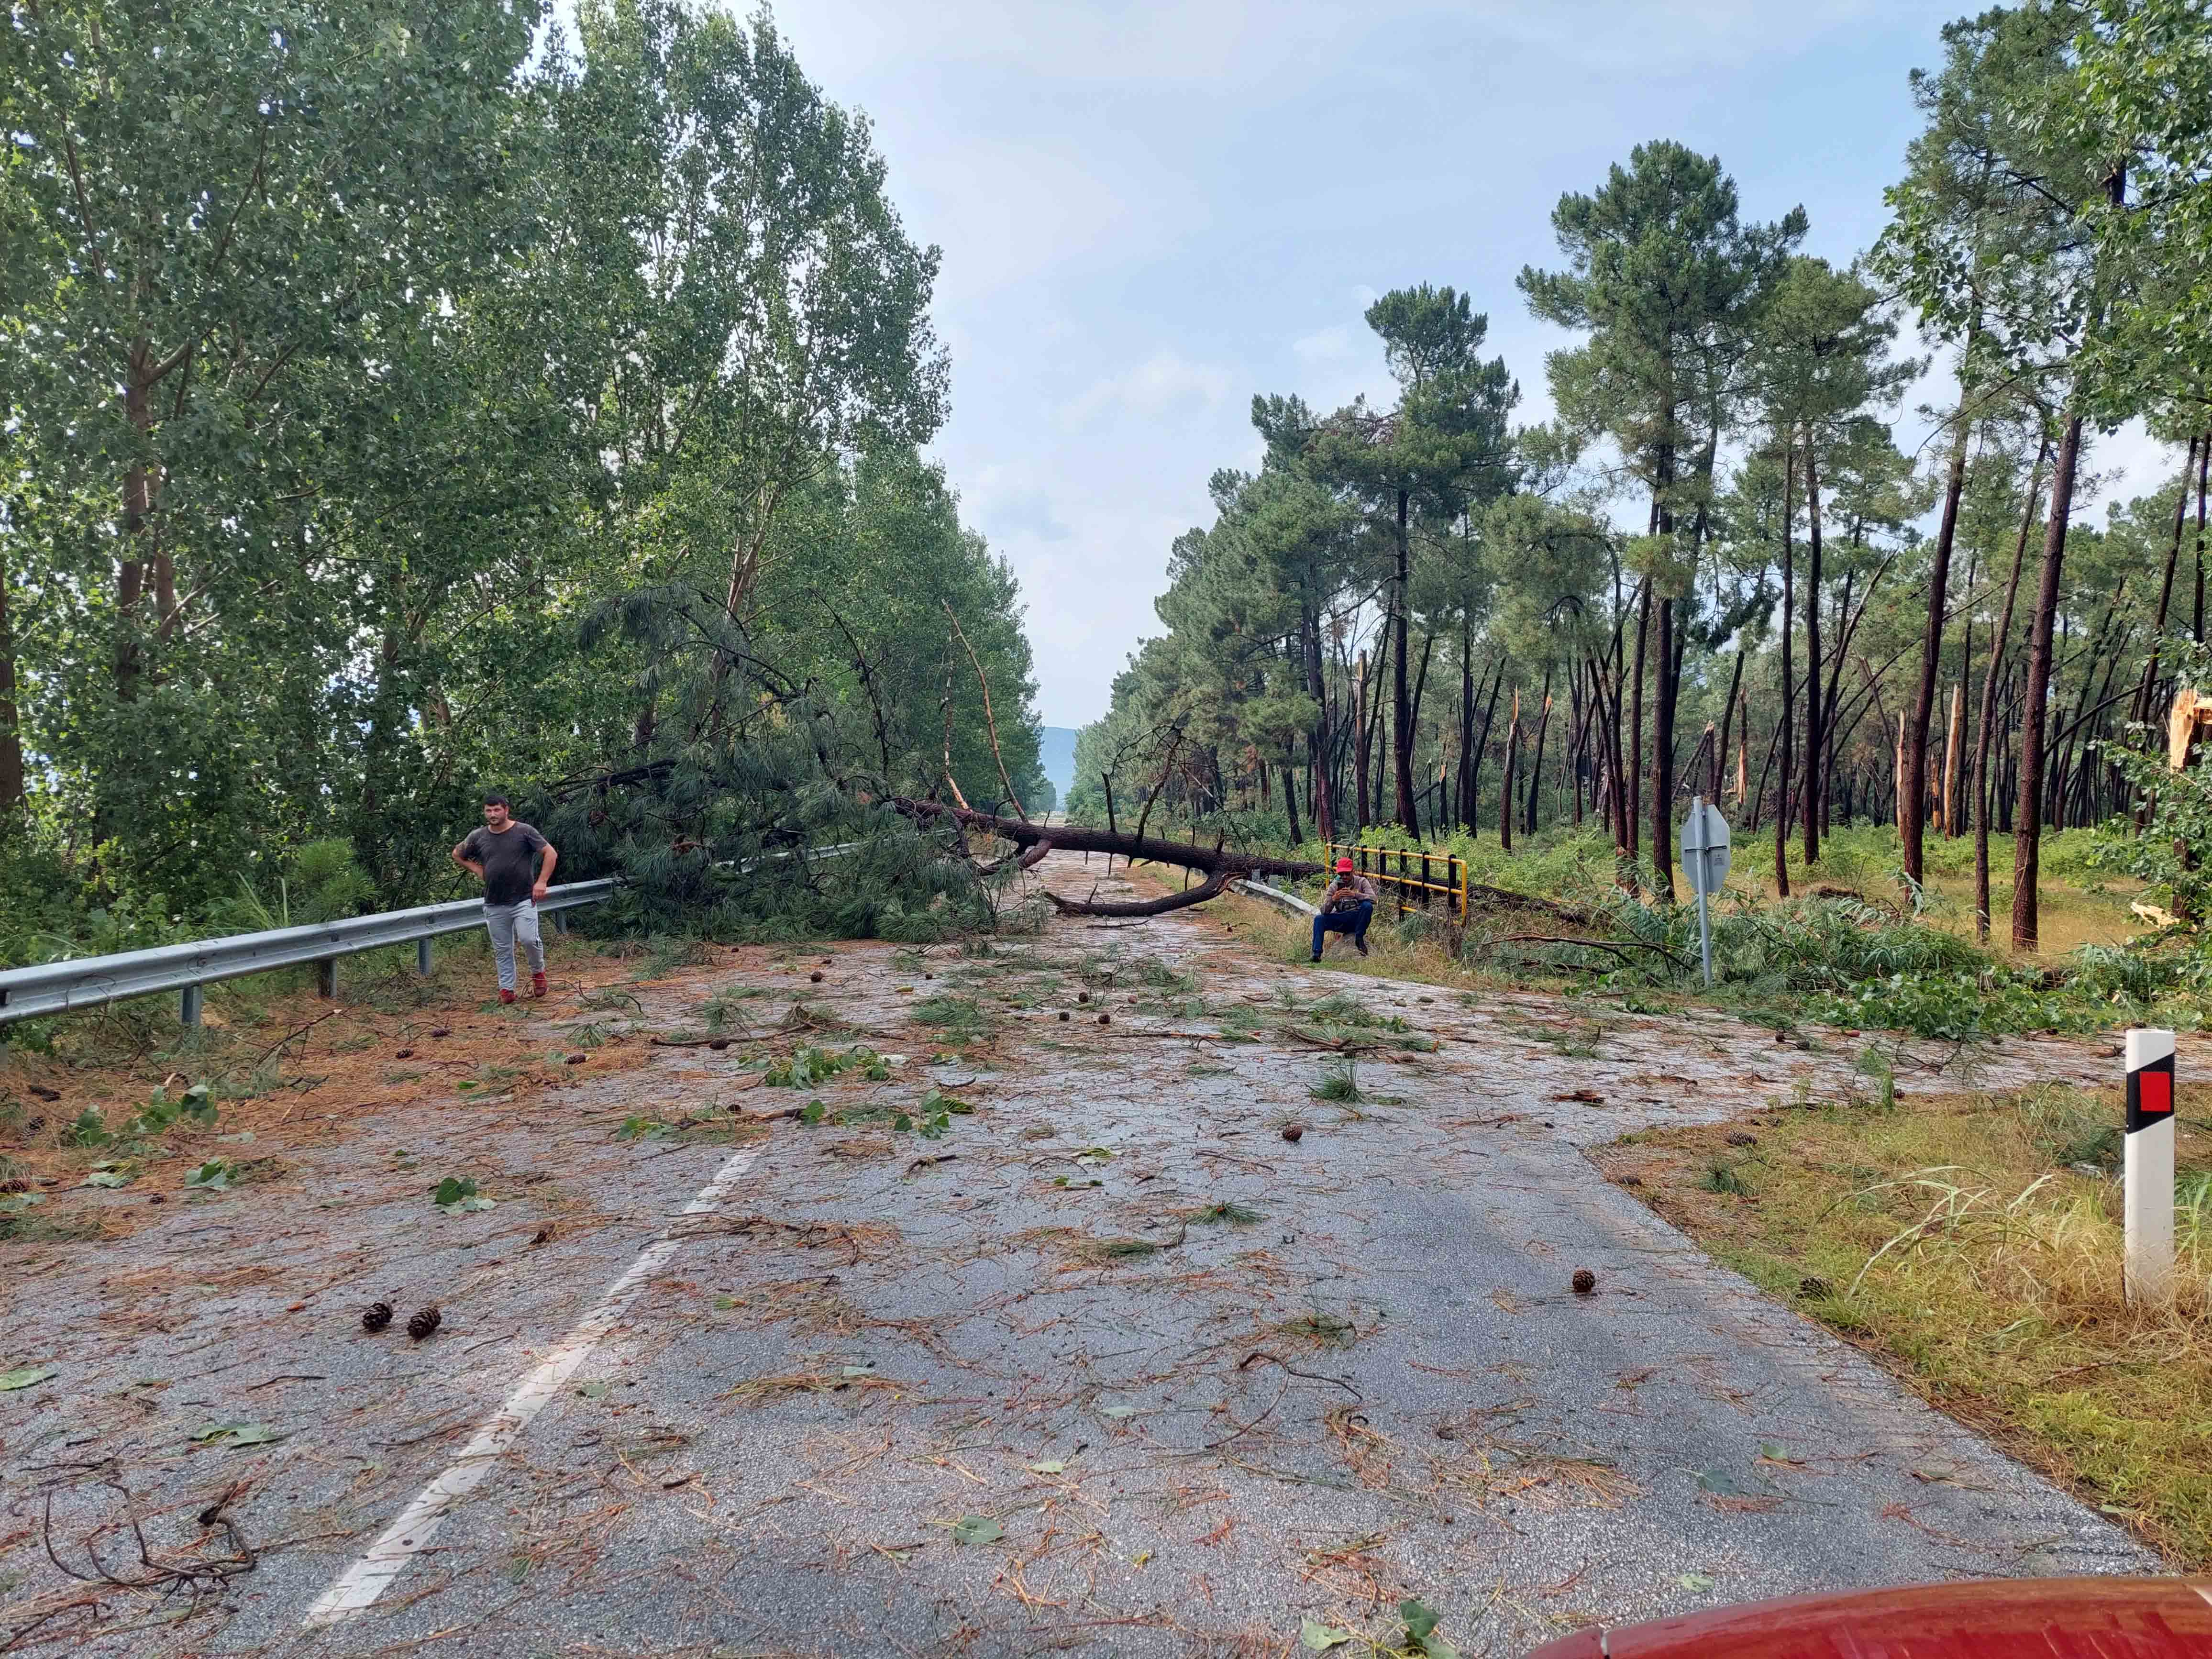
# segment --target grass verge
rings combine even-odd
[[[1936,1407],[1984,1431],[2191,1569],[2212,1562],[2212,1139],[2205,1121],[2212,1090],[2183,1103],[2179,1163],[2180,1301],[2162,1314],[2130,1309],[2122,1295],[2122,1192],[2112,1177],[2121,1113],[2117,1094],[2046,1086],[2014,1096],[1912,1097],[1909,1108],[1881,1096],[1716,1126],[1640,1132],[1593,1154],[1595,1162],[1719,1260],[1870,1353]]]

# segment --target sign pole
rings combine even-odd
[[[1694,843],[1693,884],[1697,899],[1704,982],[1709,988],[1713,982],[1712,975],[1707,888],[1708,878],[1706,830],[1702,796],[1693,795],[1691,811]]]
[[[2124,1291],[2130,1304],[2156,1306],[2171,1302],[2173,1294],[2175,1125],[2173,1121],[2175,1033],[2164,1030],[2136,1029],[2125,1033],[2125,1133],[2124,1142]]]

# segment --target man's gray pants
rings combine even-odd
[[[520,941],[533,974],[544,971],[544,957],[535,903],[527,901],[509,906],[484,905],[484,915],[494,951],[500,989],[513,992],[517,987],[515,946]]]

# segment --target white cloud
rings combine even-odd
[[[1071,424],[1085,424],[1103,415],[1117,413],[1154,420],[1173,413],[1204,412],[1220,406],[1229,396],[1237,378],[1224,368],[1192,363],[1172,350],[1159,350],[1138,367],[1098,380],[1072,400],[1063,413]]]
[[[1304,336],[1291,342],[1291,350],[1300,360],[1310,362],[1329,362],[1344,359],[1352,355],[1352,331],[1346,325],[1334,325]]]
[[[1815,251],[1847,260],[1887,216],[1880,198],[1916,125],[1905,75],[1938,59],[1944,10],[1918,0],[784,0],[777,21],[826,95],[870,117],[909,233],[944,247],[935,318],[953,354],[953,419],[930,447],[1024,586],[1045,716],[1074,725],[1103,713],[1112,677],[1142,636],[1159,630],[1152,609],[1173,536],[1210,516],[1205,483],[1216,467],[1257,464],[1245,400],[1254,392],[1296,392],[1320,410],[1391,391],[1381,350],[1360,315],[1382,289],[1428,280],[1469,291],[1525,393],[1520,419],[1547,413],[1542,354],[1564,337],[1528,317],[1512,285],[1522,264],[1559,263],[1547,218],[1562,191],[1591,189],[1635,143],[1666,135],[1723,157],[1741,181],[1747,215],[1768,219],[1802,198],[1813,216]],[[753,0],[709,0],[742,15]]]

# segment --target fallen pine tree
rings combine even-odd
[[[894,798],[885,804],[919,824],[953,825],[964,836],[982,836],[1009,842],[1017,849],[1011,860],[1013,868],[1030,869],[1052,851],[1098,853],[1127,860],[1182,867],[1205,878],[1197,886],[1153,899],[1133,901],[1071,900],[1046,889],[1046,897],[1061,914],[1118,917],[1150,917],[1197,905],[1220,896],[1234,882],[1267,875],[1297,878],[1326,875],[1328,867],[1320,863],[1230,849],[1219,840],[1213,845],[1174,841],[1107,828],[1064,823],[1040,824],[1024,818],[1010,818],[933,800]],[[1589,920],[1584,913],[1540,897],[1471,883],[1466,890],[1470,905],[1533,910],[1581,923]],[[1001,860],[979,866],[987,875],[1008,867],[1008,860]]]

